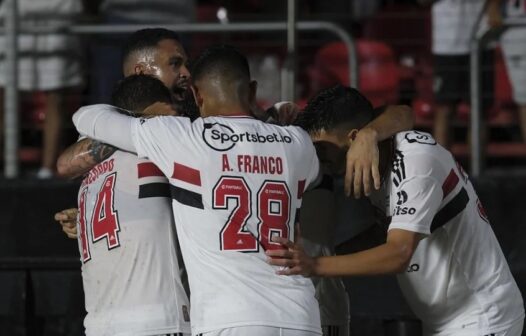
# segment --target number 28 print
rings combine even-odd
[[[280,244],[272,243],[271,239],[274,234],[285,238],[289,238],[290,204],[290,192],[285,182],[265,180],[257,192],[257,213],[252,215],[252,192],[243,177],[224,176],[219,179],[212,192],[213,198],[213,208],[219,210],[229,210],[229,200],[235,200],[236,204],[231,211],[227,221],[220,232],[220,246],[221,250],[244,252],[258,252],[260,243],[264,250],[277,249],[281,248]],[[247,222],[253,215],[257,216],[257,234],[254,234],[247,229]]]

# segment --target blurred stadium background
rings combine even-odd
[[[414,0],[223,0],[201,0],[173,1],[175,7],[183,4],[191,10],[176,21],[168,17],[161,18],[144,9],[144,15],[118,18],[110,14],[107,0],[83,0],[83,10],[73,20],[57,25],[52,16],[31,25],[18,16],[18,0],[2,0],[5,47],[2,53],[6,80],[1,103],[4,108],[4,151],[0,150],[3,176],[0,180],[0,335],[81,335],[84,310],[77,242],[66,239],[52,217],[56,211],[75,206],[79,182],[55,178],[39,179],[35,176],[42,159],[42,134],[49,97],[42,90],[18,91],[13,83],[16,72],[12,66],[24,51],[13,47],[17,34],[37,35],[59,31],[79,38],[80,44],[73,54],[81,64],[83,83],[67,89],[61,104],[64,130],[59,149],[76,140],[76,134],[70,120],[71,114],[82,104],[102,102],[109,97],[100,94],[105,81],[108,96],[112,84],[95,62],[107,62],[107,69],[115,66],[120,74],[118,50],[127,34],[143,27],[160,26],[177,30],[191,59],[209,44],[226,43],[236,45],[249,56],[253,76],[259,83],[259,102],[264,109],[277,100],[290,99],[303,106],[317,90],[339,83],[356,84],[375,105],[403,103],[413,107],[416,117],[416,129],[430,131],[433,123],[433,66],[431,50],[431,7]],[[517,109],[498,40],[498,35],[510,25],[526,25],[505,20],[502,27],[475,38],[472,45],[494,43],[494,61],[490,68],[495,83],[492,91],[472,89],[456,107],[452,152],[471,174],[519,286],[526,294],[526,210],[523,193],[526,189],[526,144],[520,132]],[[353,335],[419,335],[418,323],[403,300],[393,277],[346,279],[351,300],[352,329]],[[488,125],[486,143],[479,142],[478,121]],[[480,108],[482,97],[492,97],[493,103],[484,110]],[[480,84],[477,69],[473,66],[470,71],[474,84]],[[470,122],[474,125],[471,141],[466,140]],[[476,48],[471,61],[478,59]],[[145,9],[150,0],[142,0]],[[44,3],[51,0],[32,0]]]

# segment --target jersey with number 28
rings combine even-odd
[[[82,264],[82,273],[87,315],[84,323],[87,336],[118,335],[153,335],[190,332],[188,299],[181,283],[175,244],[175,228],[171,212],[168,181],[154,164],[127,152],[117,151],[110,157],[93,168],[83,181],[78,195],[79,216],[78,220],[79,246]]]
[[[266,262],[265,250],[283,248],[270,240],[274,235],[294,239],[295,212],[300,208],[303,190],[318,177],[319,165],[314,148],[307,134],[297,127],[283,127],[267,124],[249,117],[208,117],[191,123],[189,119],[178,117],[158,117],[134,121],[132,125],[132,137],[139,156],[150,158],[170,179],[174,216],[190,284],[192,332],[196,334],[226,328],[251,325],[270,326],[320,332],[319,310],[311,280],[300,276],[280,276],[275,274],[277,269]]]

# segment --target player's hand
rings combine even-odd
[[[281,275],[302,275],[306,277],[313,276],[315,267],[316,260],[306,254],[301,244],[294,243],[287,239],[279,236],[274,236],[272,239],[273,242],[283,245],[284,249],[276,250],[266,250],[267,262],[271,265],[285,267],[285,268],[277,271],[276,274]]]
[[[378,190],[381,186],[381,179],[379,171],[379,153],[376,135],[372,129],[364,128],[358,132],[349,135],[351,144],[347,153],[346,162],[345,187],[345,192],[348,197],[352,194],[357,198],[361,198],[362,194],[369,196],[374,188]]]
[[[166,103],[160,102],[155,102],[144,109],[143,113],[143,117],[147,118],[151,117],[160,116],[175,116],[179,114],[174,110],[174,109],[172,105]]]
[[[301,110],[298,105],[292,102],[280,102],[282,103],[277,103],[275,107],[277,112],[275,117],[280,125],[289,125],[293,123],[296,119]]]
[[[63,232],[66,234],[68,238],[75,239],[77,238],[77,228],[76,224],[78,212],[77,208],[69,208],[71,209],[66,209],[59,212],[55,214],[54,219],[59,222],[62,227]]]

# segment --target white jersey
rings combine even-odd
[[[476,21],[484,6],[484,0],[438,0],[432,6],[432,53],[438,55],[468,55],[470,48],[470,40],[475,28]],[[480,31],[483,31],[487,25],[485,16]]]
[[[526,26],[516,26],[514,27],[510,27],[504,31],[501,37],[501,45],[506,57],[510,59],[514,64],[512,69],[508,69],[508,73],[511,78],[513,87],[523,87],[524,77],[519,77],[515,81],[513,77],[518,74],[509,72],[515,72],[522,73],[524,65],[521,60],[526,54]],[[505,16],[512,18],[522,19],[526,18],[526,0],[507,0],[505,7]],[[522,102],[525,98],[521,97],[523,90],[519,90],[518,94],[514,94],[516,100]],[[519,68],[517,72],[517,67]]]
[[[117,151],[110,157],[93,168],[82,183],[78,198],[79,211],[78,228],[79,236],[78,240],[82,264],[82,273],[87,315],[84,322],[87,336],[118,335],[141,336],[185,332],[190,332],[188,299],[181,283],[177,258],[175,227],[171,213],[168,181],[153,163],[126,152]]]
[[[526,17],[526,0],[507,0],[505,6],[505,13],[506,17],[518,18],[525,17]]]
[[[426,333],[436,335],[485,335],[505,330],[518,320],[525,317],[522,298],[482,206],[466,174],[454,160],[450,152],[439,146],[429,134],[415,131],[398,133],[395,139],[393,166],[384,186],[384,196],[379,198],[392,220],[388,230],[401,229],[421,233],[428,236],[419,242],[406,273],[398,276],[401,288],[414,313],[422,319]]]
[[[277,267],[271,266],[266,262],[265,250],[283,248],[270,240],[275,234],[293,240],[296,211],[300,206],[304,189],[316,179],[319,172],[319,165],[314,148],[307,133],[296,127],[283,127],[267,124],[249,117],[217,117],[201,118],[191,123],[189,119],[180,117],[158,117],[149,119],[131,121],[131,129],[134,145],[140,157],[149,157],[170,179],[175,220],[190,284],[192,309],[191,313],[192,333],[197,334],[225,328],[258,325],[321,332],[319,310],[311,280],[300,276],[276,276]]]

